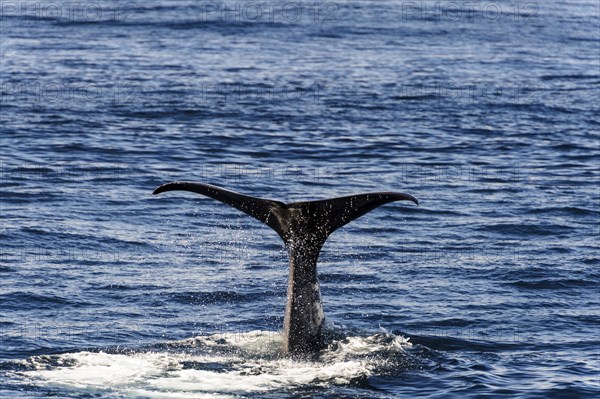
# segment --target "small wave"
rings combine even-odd
[[[585,259],[582,259],[581,262],[585,264],[592,265],[600,264],[600,259],[596,258],[589,258]]]
[[[265,296],[275,296],[276,292],[263,292],[255,294],[240,293],[233,291],[215,291],[213,292],[187,292],[167,294],[169,298],[173,301],[184,304],[205,304],[228,303],[234,303],[239,302],[241,303],[264,299]]]
[[[600,213],[596,210],[577,207],[571,207],[568,206],[564,207],[552,207],[531,209],[526,212],[532,214],[547,214],[560,215],[585,216],[598,216]]]
[[[500,342],[487,342],[482,340],[468,339],[443,335],[432,335],[428,336],[410,336],[411,342],[416,345],[421,345],[425,348],[431,348],[440,351],[448,352],[465,350],[476,351],[487,351],[492,352],[507,349],[512,349],[520,345],[520,343]]]
[[[544,279],[540,280],[519,280],[506,283],[506,284],[521,288],[534,289],[551,289],[549,290],[580,287],[589,286],[596,286],[595,282],[586,280],[578,279]]]
[[[572,231],[574,229],[568,226],[556,224],[539,225],[537,224],[522,224],[503,223],[499,224],[495,224],[481,227],[477,230],[484,231],[490,231],[505,235],[510,235],[515,234],[523,236],[552,236]]]
[[[591,80],[600,79],[600,75],[573,74],[557,74],[555,75],[544,75],[539,78],[543,81],[562,80]]]
[[[421,213],[419,214],[446,216],[463,216],[466,214],[459,211],[451,210],[429,209],[421,207],[416,210],[415,209],[406,207],[407,208],[396,209],[392,209],[391,212],[392,213],[400,214],[405,216],[407,213],[416,214]],[[495,189],[491,191],[496,191]],[[422,202],[422,199],[419,200]]]
[[[152,285],[138,285],[114,284],[108,284],[106,285],[99,286],[94,289],[100,290],[113,291],[137,291],[141,290],[148,291],[156,290],[160,286]]]
[[[438,98],[439,97],[433,94],[426,94],[424,95],[413,95],[395,96],[389,97],[393,100],[400,101],[416,101],[433,100],[437,100]]]
[[[72,27],[100,29],[113,29],[121,27],[144,29],[148,29],[157,28],[171,30],[196,30],[219,31],[233,34],[241,30],[252,30],[275,29],[288,28],[295,24],[282,22],[268,21],[260,22],[244,21],[200,20],[202,19],[175,20],[168,21],[163,19],[155,20],[148,19],[144,20],[116,20],[112,19],[100,20],[64,20],[49,19],[48,22],[60,27]]]
[[[0,295],[0,301],[2,304],[3,309],[13,309],[17,310],[32,309],[52,309],[58,306],[65,306],[70,305],[77,306],[81,306],[83,302],[77,301],[72,301],[67,298],[54,295],[46,295],[27,292],[14,292],[12,293]]]
[[[377,276],[371,275],[358,274],[344,273],[322,273],[318,275],[321,282],[368,282],[379,282],[380,280]]]

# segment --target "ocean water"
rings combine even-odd
[[[125,2],[1,1],[0,18],[1,149],[0,154],[0,398],[593,398],[600,391],[599,157],[600,7],[597,1],[480,2],[380,1],[287,2],[142,0]],[[279,354],[287,284],[287,256],[276,233],[260,223],[216,201],[185,192],[151,195],[154,188],[173,179],[206,182],[248,194],[284,201],[319,199],[371,191],[400,191],[418,196],[420,206],[402,202],[385,205],[331,235],[321,254],[319,272],[329,335],[327,348],[309,359],[293,360]]]

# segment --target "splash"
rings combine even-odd
[[[172,341],[144,350],[114,352],[106,351],[93,352],[89,351],[31,357],[24,361],[27,370],[15,373],[16,377],[36,386],[47,389],[58,389],[76,394],[106,395],[126,397],[179,398],[230,398],[248,394],[275,393],[279,391],[308,386],[328,386],[353,384],[383,371],[387,365],[405,357],[406,351],[411,345],[407,338],[386,333],[365,337],[351,336],[332,341],[329,346],[312,359],[300,360],[281,356],[279,350],[282,338],[281,334],[270,331],[253,331],[249,332],[201,336],[179,341]]]

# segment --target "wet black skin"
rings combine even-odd
[[[231,206],[249,215],[266,224],[278,233],[283,240],[290,256],[290,273],[284,322],[283,337],[283,353],[293,355],[302,355],[314,353],[320,350],[324,346],[323,333],[324,316],[317,273],[317,262],[321,248],[330,234],[339,228],[378,207],[392,201],[409,200],[417,204],[417,199],[411,195],[391,192],[380,192],[361,194],[324,200],[288,203],[252,197],[207,184],[190,182],[172,182],[159,186],[152,194],[176,190],[190,191],[213,198]]]

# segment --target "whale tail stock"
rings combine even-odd
[[[284,242],[290,254],[290,276],[288,288],[288,296],[284,321],[284,353],[301,354],[313,352],[322,346],[322,326],[324,319],[317,276],[316,266],[319,253],[328,236],[339,228],[380,206],[393,201],[408,200],[418,203],[416,198],[408,194],[389,192],[375,192],[322,200],[287,203],[248,196],[208,184],[189,182],[172,182],[161,185],[152,194],[176,190],[190,191],[213,198],[237,209],[264,223],[277,232]]]

